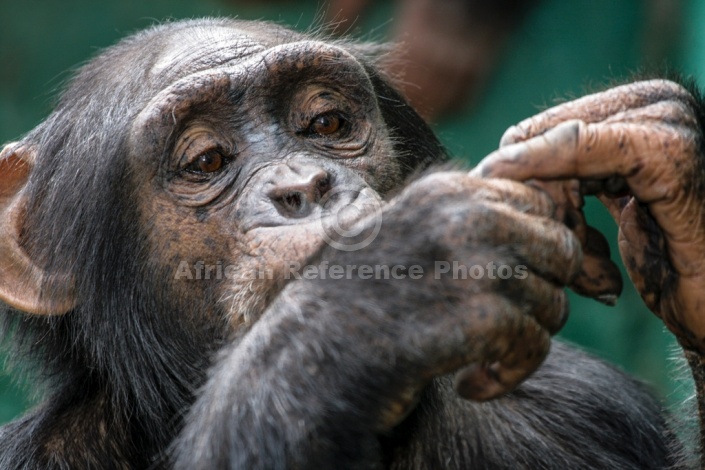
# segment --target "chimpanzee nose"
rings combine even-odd
[[[303,217],[309,215],[314,207],[319,203],[321,199],[331,188],[331,177],[329,173],[320,167],[313,165],[290,162],[279,166],[275,171],[274,178],[274,187],[269,190],[268,195],[284,214],[291,217]]]

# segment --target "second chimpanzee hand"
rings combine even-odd
[[[705,179],[702,126],[698,110],[702,108],[695,98],[681,86],[667,81],[656,80],[625,85],[552,108],[509,129],[503,138],[501,148],[486,158],[473,172],[477,175],[514,178],[522,181],[534,178],[541,180],[564,180],[574,178],[580,180],[583,193],[597,193],[619,225],[619,248],[629,275],[649,308],[661,318],[685,348],[705,353],[705,316],[702,312],[705,301]]]

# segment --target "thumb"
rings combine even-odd
[[[618,242],[620,253],[631,280],[649,309],[660,316],[658,311],[663,283],[668,273],[667,261],[665,257],[665,240],[662,232],[646,207],[638,203],[637,199],[631,198],[623,208],[618,219],[619,229]]]

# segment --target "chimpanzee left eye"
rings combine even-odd
[[[228,160],[219,150],[211,150],[202,154],[194,161],[185,168],[186,171],[197,174],[211,174],[219,171],[227,164]]]

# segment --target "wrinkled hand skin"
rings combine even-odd
[[[702,124],[698,118],[700,103],[683,87],[670,81],[654,80],[625,85],[560,105],[528,119],[509,129],[502,138],[501,148],[485,158],[472,173],[486,177],[501,177],[524,181],[531,179],[555,181],[552,193],[560,193],[554,186],[575,186],[573,179],[580,181],[581,193],[596,193],[619,225],[619,249],[631,279],[649,308],[664,321],[685,349],[705,355],[705,182]],[[572,205],[566,197],[556,203]]]
[[[541,363],[549,349],[549,336],[561,328],[567,317],[567,301],[562,287],[574,277],[581,264],[580,245],[571,232],[550,217],[555,216],[555,206],[546,194],[528,186],[505,180],[482,180],[458,172],[433,174],[410,186],[391,206],[385,217],[408,224],[408,231],[431,234],[431,245],[427,246],[428,238],[415,248],[409,247],[409,254],[423,253],[435,259],[419,260],[427,273],[436,267],[429,264],[444,260],[467,266],[478,265],[485,266],[489,261],[514,267],[525,264],[530,272],[527,278],[492,279],[489,275],[478,279],[457,279],[449,273],[442,278],[450,293],[439,297],[446,304],[456,298],[463,311],[472,312],[479,317],[456,324],[451,331],[438,335],[451,356],[454,342],[446,340],[458,334],[457,325],[464,329],[465,342],[477,349],[470,361],[462,354],[457,359],[474,363],[459,373],[456,379],[456,390],[465,398],[485,400],[507,393],[522,381]],[[433,318],[417,325],[426,341],[435,335],[422,332],[426,325],[433,325]],[[409,210],[410,207],[427,207],[420,213]],[[395,241],[380,241],[382,247]],[[427,282],[437,282],[436,278],[428,278]],[[431,315],[438,315],[433,307]]]
[[[463,397],[484,400],[509,392],[539,366],[548,352],[551,336],[563,325],[568,313],[564,287],[581,266],[580,244],[570,231],[551,217],[556,209],[547,194],[516,181],[473,179],[463,172],[443,172],[421,178],[388,203],[381,213],[384,227],[372,243],[358,251],[323,250],[310,264],[420,266],[424,275],[418,279],[363,279],[357,275],[341,280],[318,278],[290,282],[239,345],[228,350],[193,410],[179,448],[196,450],[182,462],[210,462],[217,453],[206,454],[214,446],[242,445],[246,450],[249,443],[296,442],[321,436],[340,435],[343,442],[374,446],[377,433],[392,430],[414,407],[421,391],[433,378],[460,369],[456,377],[456,389]],[[277,409],[291,418],[280,423],[306,423],[306,429],[265,428],[261,437],[252,428],[240,429],[245,435],[232,437],[233,429],[220,429],[215,423],[248,422],[250,406],[218,408],[229,403],[256,403]],[[448,273],[436,278],[435,265],[439,260],[469,266],[493,263],[528,267],[526,279],[490,277],[459,279]],[[354,461],[370,453],[341,456],[313,445],[296,446],[314,455],[292,456],[290,462],[326,468],[337,461]],[[314,388],[320,383],[311,377],[324,377],[330,392],[340,393],[336,403],[322,403]],[[241,459],[231,468],[254,468],[257,456],[239,449],[229,454]],[[377,224],[373,216],[360,220],[362,239],[369,233],[363,227]],[[270,366],[288,373],[262,375],[258,371]],[[291,390],[296,399],[281,401],[280,390]],[[351,423],[344,429],[326,427],[339,422]],[[285,451],[273,448],[261,450],[271,456]],[[357,419],[345,419],[346,413],[353,413]],[[288,436],[284,439],[272,439],[271,435]]]

